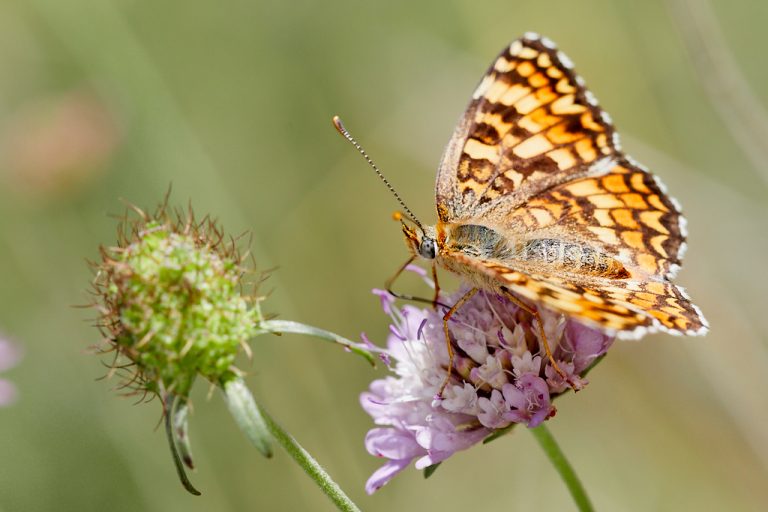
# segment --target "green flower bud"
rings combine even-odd
[[[101,250],[103,260],[96,265],[97,274],[95,284],[104,327],[110,345],[135,364],[132,385],[146,391],[162,394],[172,393],[186,398],[197,375],[217,383],[236,372],[233,366],[236,355],[257,332],[261,317],[257,299],[243,295],[241,283],[245,272],[234,240],[227,240],[214,221],[207,219],[197,223],[192,213],[170,215],[164,203],[152,216],[135,209],[139,217],[121,224],[118,246]]]

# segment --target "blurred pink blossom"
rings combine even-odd
[[[0,336],[0,372],[10,369],[18,363],[21,358],[21,350],[14,344]],[[12,404],[17,399],[17,392],[15,386],[8,380],[0,378],[0,407]]]
[[[47,97],[35,98],[23,104],[4,121],[0,135],[0,153],[2,157],[2,167],[11,186],[24,193],[36,196],[46,196],[62,194],[82,186],[104,171],[112,157],[120,138],[118,124],[107,106],[95,95],[81,90]]]

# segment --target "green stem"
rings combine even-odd
[[[535,437],[566,485],[580,512],[593,512],[594,509],[584,488],[573,468],[567,459],[549,430],[543,423],[537,427],[530,430]]]
[[[241,429],[248,435],[249,439],[259,447],[263,441],[265,436],[271,435],[305,471],[340,510],[344,512],[360,512],[360,510],[312,456],[287,432],[255,401],[240,377],[234,377],[223,384],[223,390],[231,411],[235,417]],[[265,428],[267,432],[261,432]]]
[[[258,406],[270,432],[273,436],[315,482],[336,506],[339,510],[347,512],[360,512],[360,510],[320,465],[289,433],[282,429],[264,409]]]
[[[329,331],[289,320],[265,320],[259,323],[260,332],[268,332],[276,334],[287,333],[294,333],[312,336],[339,344],[343,346],[350,351],[364,357],[371,365],[375,366],[376,360],[370,349],[359,343],[354,342]]]

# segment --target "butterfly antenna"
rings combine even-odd
[[[411,211],[406,205],[400,196],[361,146],[351,135],[344,126],[339,116],[334,116],[332,121],[336,130],[350,142],[354,146],[376,173],[390,191],[395,197],[410,219],[412,221],[423,231],[422,225]]]

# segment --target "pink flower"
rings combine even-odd
[[[506,420],[517,423],[523,423],[531,428],[537,426],[545,420],[548,416],[554,412],[554,408],[550,403],[550,393],[546,382],[541,378],[531,373],[527,373],[519,377],[514,384],[505,384],[503,388],[503,395],[506,403],[511,410],[503,415]]]
[[[21,350],[15,345],[0,336],[0,373],[11,368],[17,364],[21,357]],[[16,400],[17,394],[15,386],[9,381],[4,379],[0,379],[0,407],[10,405]]]
[[[388,461],[367,480],[366,491],[372,493],[413,462],[417,469],[423,469],[481,441],[495,430],[517,423],[533,428],[555,414],[552,398],[568,389],[568,382],[584,386],[583,372],[612,345],[613,338],[544,309],[540,311],[548,341],[558,365],[566,374],[566,379],[556,372],[541,346],[538,326],[532,316],[503,297],[489,292],[479,292],[456,312],[449,323],[455,357],[451,379],[440,397],[436,397],[446,377],[446,368],[449,362],[443,329],[442,312],[407,305],[399,310],[386,292],[376,290],[385,311],[392,319],[386,354],[393,374],[373,382],[368,391],[361,394],[361,405],[378,426],[367,433],[365,445],[369,453]],[[445,304],[453,304],[463,295],[465,289],[439,300]]]

